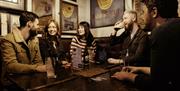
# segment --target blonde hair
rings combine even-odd
[[[132,18],[134,18],[136,23],[137,19],[137,12],[133,10],[128,10],[123,13],[125,14],[130,14]]]

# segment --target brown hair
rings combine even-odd
[[[38,19],[39,18],[35,13],[27,11],[23,11],[25,12],[21,13],[19,20],[20,24],[20,27],[25,27],[28,21],[30,21],[34,22],[36,18]]]
[[[92,33],[90,31],[90,26],[88,22],[84,21],[83,21],[79,23],[79,26],[83,26],[85,31],[85,35],[84,35],[87,42],[87,46],[91,46],[93,41],[94,41],[94,39]]]
[[[50,19],[46,25],[44,31],[49,37],[49,34],[48,32],[49,24],[52,22],[56,25],[57,31],[56,35],[59,35],[60,37],[61,33],[58,23],[54,20],[52,19]]]

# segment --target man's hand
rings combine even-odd
[[[46,65],[40,65],[36,67],[36,71],[39,72],[47,72],[46,67]]]
[[[119,80],[126,80],[134,82],[135,78],[137,75],[137,74],[127,72],[121,71],[122,72],[117,72],[113,75],[110,77],[115,78]]]
[[[118,30],[122,29],[122,27],[123,29],[125,25],[123,21],[124,20],[119,20],[119,21],[115,23],[114,28],[114,30],[111,34],[111,36],[116,36]]]
[[[150,74],[150,67],[140,67],[130,66],[126,66],[122,68],[122,71],[124,71],[132,73],[136,73],[141,72],[145,74]]]
[[[139,67],[130,66],[126,66],[122,68],[122,71],[131,72],[131,73],[135,73],[139,72]]]
[[[109,64],[120,64],[124,63],[122,59],[120,59],[108,58],[108,60],[107,60]]]

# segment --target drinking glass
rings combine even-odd
[[[50,78],[56,78],[55,71],[53,65],[52,60],[48,60],[44,63],[46,64],[47,73],[47,77]]]
[[[123,21],[123,19],[119,20],[119,21],[115,23],[114,28],[115,31],[117,31],[123,28],[124,28],[125,24]]]

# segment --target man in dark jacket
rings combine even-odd
[[[115,32],[112,36],[111,45],[114,45],[118,43],[122,43],[122,48],[121,55],[118,56],[121,56],[121,59],[117,59],[111,58],[108,59],[108,62],[113,64],[120,63],[124,63],[124,62],[129,65],[138,66],[149,66],[150,62],[149,55],[150,51],[149,44],[149,38],[147,34],[138,26],[137,21],[137,13],[134,11],[125,11],[123,17],[122,21],[118,22],[115,24],[115,28],[120,27],[122,28],[123,26],[125,29],[125,30],[123,34],[117,37],[116,36],[116,32],[118,31],[113,31]]]

